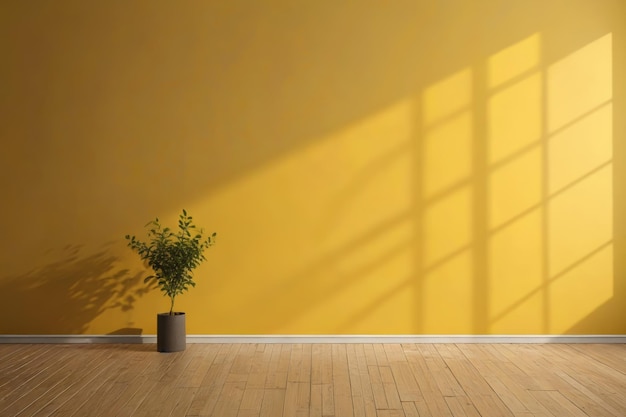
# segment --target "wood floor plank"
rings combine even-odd
[[[291,345],[283,345],[277,344],[273,346],[272,355],[270,361],[266,383],[266,388],[274,388],[285,389],[288,377],[289,365],[291,358]]]
[[[363,346],[367,364],[368,366],[373,365],[375,366],[378,365],[376,358],[376,354],[374,350],[374,344],[364,344]]]
[[[203,414],[199,415],[203,416],[236,417],[238,413],[245,388],[245,382],[239,381],[234,382],[225,382],[223,386],[214,408],[211,413]]]
[[[138,378],[131,383],[121,383],[118,389],[111,390],[114,392],[117,391],[121,391],[121,395],[117,398],[115,403],[111,404],[105,409],[99,410],[102,412],[101,415],[106,416],[110,411],[109,415],[124,416],[133,416],[134,412],[145,399],[154,393],[154,391],[158,385],[157,381],[154,380],[145,375],[139,375]]]
[[[390,409],[388,410],[379,410],[378,412],[378,416],[381,417],[405,417],[405,414],[403,410],[399,409]]]
[[[302,363],[304,355],[303,350],[303,344],[294,344],[291,349],[289,361],[287,380],[289,382],[301,382]]]
[[[316,344],[311,345],[311,376],[310,380],[311,384],[321,384],[322,382],[321,370],[322,360],[322,344]]]
[[[365,416],[365,404],[363,392],[363,384],[360,372],[359,371],[358,361],[354,344],[348,344],[346,347],[346,352],[351,392],[353,408],[353,413],[357,416]]]
[[[320,348],[320,354],[319,358],[320,362],[321,394],[322,406],[322,416],[334,416],[335,412],[334,392],[333,383],[333,369],[332,348],[332,344],[323,344]]]
[[[311,387],[309,383],[301,382],[294,382],[288,381],[286,390],[285,391],[285,397],[284,402],[283,415],[287,416],[308,417],[310,408],[310,397]]]
[[[21,390],[23,385],[28,383],[52,364],[56,364],[57,359],[61,361],[62,351],[55,350],[56,355],[46,355],[47,349],[36,349],[36,347],[43,347],[53,349],[49,346],[35,345],[26,345],[24,353],[19,350],[15,355],[10,355],[11,359],[7,359],[7,366],[4,367],[4,372],[0,374],[0,398],[6,398],[12,391]]]
[[[540,402],[555,416],[558,416],[585,417],[589,416],[573,404],[558,391],[532,391],[532,395]]]
[[[369,379],[373,394],[376,409],[387,409],[389,408],[385,391],[382,380],[380,374],[379,367],[371,364],[368,368]]]
[[[162,415],[168,415],[167,412],[170,412],[169,416],[174,417],[183,417],[187,416],[187,412],[198,389],[197,387],[178,387],[174,389],[178,391],[176,398],[177,400],[171,409],[171,411],[166,408],[162,410]]]
[[[346,346],[342,344],[332,344],[333,393],[333,399],[335,408],[334,417],[349,417],[354,416],[351,392],[351,388],[347,360]]]
[[[219,344],[206,344],[204,345],[198,345],[198,350],[191,360],[193,364],[192,370],[188,374],[186,378],[180,378],[181,387],[190,388],[200,388],[202,381],[216,357],[221,347]]]
[[[251,417],[376,417],[380,416],[433,417],[467,416],[472,417],[561,417],[620,417],[626,415],[626,376],[623,363],[625,350],[623,345],[578,345],[466,344],[190,344],[184,352],[165,354],[156,352],[154,345],[0,345],[0,354],[4,354],[0,376],[0,415],[39,417],[169,416],[190,417],[212,416]]]
[[[24,349],[11,349],[11,345],[3,345],[2,356],[0,362],[0,387],[10,381],[14,375],[19,374],[21,369],[25,367],[34,360],[40,360],[45,357],[44,351],[49,349],[50,345],[41,344],[31,345],[24,345]]]
[[[51,358],[46,359],[42,366],[42,368],[35,373],[17,387],[2,397],[0,404],[0,415],[16,415],[23,409],[42,396],[49,390],[70,374],[73,369],[65,366],[72,361],[73,355],[71,350],[67,348],[60,352],[56,362]]]
[[[298,382],[302,382],[311,383],[311,376],[312,368],[311,370],[312,362],[312,348],[310,344],[304,344],[302,351],[302,358],[300,363],[301,367],[299,374],[300,377]]]
[[[579,349],[573,350],[570,345],[552,345],[546,347],[547,354],[556,353],[551,358],[553,363],[558,363],[563,367],[567,367],[579,373],[583,373],[589,378],[593,380],[597,386],[601,387],[607,392],[615,394],[623,392],[623,387],[626,386],[626,374],[615,368],[606,364],[602,360],[598,360],[591,355],[576,355],[577,359],[573,360],[576,353],[580,351]],[[626,356],[622,359],[626,363]],[[590,350],[593,353],[598,351]]]
[[[126,362],[126,369],[119,374],[119,377],[114,374],[110,376],[110,381],[114,384],[110,389],[110,395],[117,400],[100,409],[93,411],[92,416],[97,417],[105,417],[109,415],[132,415],[133,412],[149,393],[151,388],[157,385],[157,380],[151,375],[160,360],[160,354],[154,351],[153,347],[149,350],[131,350],[128,354],[128,362]]]
[[[626,405],[617,396],[624,396],[624,392],[617,394],[612,394],[602,391],[598,392],[597,389],[592,390],[580,383],[577,378],[585,378],[584,374],[578,374],[575,379],[566,372],[562,371],[556,371],[555,374],[570,384],[571,389],[564,389],[560,391],[563,395],[585,412],[590,415],[604,415],[618,417],[626,415]]]
[[[626,375],[626,344],[574,344],[569,346],[574,349],[583,354],[593,358],[598,361]]]
[[[462,352],[457,345],[449,344],[451,345],[438,345],[437,349],[464,391],[473,404],[483,417],[513,417],[512,412],[498,396],[472,363]]]
[[[240,409],[238,412],[237,417],[258,417],[260,413],[254,410]]]
[[[369,374],[365,349],[363,344],[354,344],[354,354],[356,358],[356,362],[359,378],[363,403],[364,413],[362,416],[369,417],[376,417],[376,408],[374,396]]]
[[[426,362],[426,358],[421,353],[417,346],[410,349],[405,348],[405,355],[407,358],[408,366],[417,382],[425,402],[414,402],[421,416],[434,417],[453,417],[450,411],[444,396],[441,391]]]
[[[403,402],[402,404],[404,413],[406,417],[419,417],[423,415],[419,411],[415,403],[413,402]]]
[[[322,416],[334,416],[335,412],[334,394],[333,385],[332,383],[321,383],[322,407]]]
[[[594,357],[597,350],[592,347],[574,349],[571,345],[550,345],[543,349],[546,358],[557,371],[553,373],[563,384],[558,391],[569,400],[582,410],[594,410],[598,412],[602,409],[606,413],[613,412],[607,410],[617,410],[620,415],[626,415],[626,408],[621,403],[619,398],[624,396],[624,386],[626,386],[626,375],[608,366]],[[579,379],[589,385],[589,395],[582,394]],[[578,353],[587,349],[594,354],[588,355]]]
[[[311,384],[311,387],[309,415],[311,417],[322,417],[322,388],[321,384]]]
[[[373,344],[374,355],[375,355],[376,360],[376,364],[379,366],[387,366],[389,365],[387,355],[385,351],[385,349],[384,344]]]
[[[396,362],[406,362],[406,358],[402,346],[399,344],[381,344],[382,348],[387,358],[387,362],[391,363]]]
[[[423,357],[430,376],[431,375],[440,391],[444,397],[453,397],[457,396],[461,397],[465,396],[465,391],[459,386],[458,382],[437,350],[435,345],[431,344],[421,344],[417,346],[418,353]]]
[[[246,382],[251,370],[253,357],[256,350],[256,344],[243,344],[240,348],[234,358],[226,380],[228,382]]]
[[[286,389],[275,389],[271,388],[269,389],[265,389],[264,394],[260,416],[261,417],[283,417],[284,404],[285,400],[285,393]]]
[[[551,362],[545,360],[545,356],[549,345],[543,345],[510,344],[506,345],[501,345],[501,351],[526,374],[528,378],[525,383],[529,386],[533,386],[532,390],[541,391],[557,390],[566,387],[562,380],[546,370],[552,368]]]
[[[540,367],[529,358],[518,352],[515,345],[492,345],[491,347],[505,357],[507,361],[499,361],[499,368],[508,375],[513,377],[520,385],[529,390],[537,390],[552,389],[554,383],[549,381],[553,380],[553,376],[545,376],[545,370]]]
[[[390,366],[380,366],[379,368],[381,379],[385,393],[387,401],[387,405],[389,409],[394,409],[398,410],[402,409],[402,407],[398,388],[397,386]]]
[[[525,377],[518,378],[516,373],[510,374],[507,367],[501,368],[501,361],[498,365],[491,362],[487,364],[488,371],[484,373],[479,369],[484,376],[485,380],[490,384],[494,391],[498,393],[505,404],[513,411],[516,416],[520,415],[551,416],[547,409],[542,405],[530,394],[528,386],[524,386]],[[520,402],[523,406],[519,405]]]
[[[247,379],[239,413],[239,415],[259,415],[261,410],[264,394],[264,389],[266,382],[268,369],[271,356],[271,350],[264,345],[256,348],[252,354],[252,361],[250,369],[250,373]]]
[[[323,344],[321,347],[320,362],[321,362],[320,366],[321,372],[320,370],[321,384],[331,384],[332,382],[333,371],[332,352],[332,344]]]
[[[458,417],[481,417],[481,415],[470,400],[466,397],[462,396],[454,396],[450,397],[445,397],[446,402],[453,416]]]
[[[515,415],[527,415],[532,413],[526,404],[531,403],[535,411],[546,412],[547,410],[537,403],[534,398],[522,390],[516,389],[517,388],[501,369],[501,360],[491,354],[481,345],[463,345],[458,348],[465,356],[509,410]]]
[[[35,402],[21,412],[34,417],[51,415],[62,407],[78,393],[86,387],[100,382],[104,385],[110,385],[102,392],[101,401],[101,406],[94,409],[99,410],[106,405],[107,398],[110,394],[108,388],[114,385],[113,381],[124,367],[122,362],[116,360],[117,355],[113,355],[106,350],[101,350],[88,358],[90,362],[94,361],[103,363],[96,369],[92,369],[83,362],[80,361],[82,355],[76,355],[72,363],[67,365],[72,368],[70,374],[56,386]]]
[[[156,384],[153,389],[155,396],[149,395],[144,396],[142,401],[137,405],[134,411],[128,410],[133,407],[130,403],[126,412],[131,411],[131,415],[160,416],[167,412],[177,407],[181,396],[183,392],[181,385],[180,380],[186,379],[185,374],[186,371],[191,372],[190,361],[198,347],[191,346],[191,349],[181,352],[166,354],[157,354],[158,358],[154,363],[154,367],[147,372],[150,378],[156,379]],[[89,410],[89,407],[95,402],[91,401],[87,401],[83,406],[84,410]],[[153,374],[154,368],[162,370],[163,373],[161,377]]]
[[[241,346],[229,344],[223,344],[219,350],[207,372],[203,378],[199,388],[190,406],[188,413],[191,416],[210,415],[215,407],[229,373],[235,357]]]
[[[485,377],[485,379],[490,386],[510,411],[515,415],[523,413],[530,413],[530,411],[527,407],[505,383],[500,378],[490,375]]]
[[[149,414],[155,417],[167,417],[171,415],[175,409],[179,408],[178,413],[185,415],[192,399],[189,399],[189,403],[185,404],[181,404],[181,400],[184,393],[187,388],[173,387],[169,389],[169,392],[165,393],[164,400],[159,404],[158,409]]]
[[[409,401],[413,402],[418,401],[423,401],[423,397],[420,388],[411,371],[406,365],[406,362],[393,362],[390,366],[397,388],[400,400],[404,402]]]
[[[240,409],[247,410],[251,410],[256,412],[257,414],[260,413],[261,408],[264,394],[264,388],[250,388],[246,385],[242,398],[241,402]]]

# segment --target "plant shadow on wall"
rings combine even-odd
[[[19,275],[0,277],[0,314],[5,318],[0,325],[0,334],[84,334],[88,329],[90,322],[109,309],[131,310],[136,300],[150,289],[141,287],[141,273],[132,274],[128,269],[118,268],[118,258],[106,247],[94,253],[85,254],[83,245],[68,245],[58,251],[52,249],[48,254],[54,261]],[[126,323],[128,327],[112,331],[111,334],[139,334],[141,329],[132,328],[132,323]]]

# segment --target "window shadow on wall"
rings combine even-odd
[[[2,46],[10,58],[0,70],[6,93],[0,99],[4,151],[0,157],[0,185],[7,198],[2,207],[0,261],[11,271],[28,269],[28,254],[52,249],[55,259],[40,269],[1,277],[3,309],[27,316],[27,331],[82,332],[90,321],[109,308],[132,308],[140,276],[115,266],[116,259],[105,252],[80,257],[77,247],[58,250],[58,241],[98,243],[119,238],[152,217],[195,204],[229,227],[220,243],[225,249],[209,289],[228,301],[198,302],[197,313],[221,319],[208,325],[218,333],[234,328],[252,332],[282,331],[308,315],[308,323],[323,323],[326,331],[352,332],[409,329],[413,333],[436,332],[566,331],[577,311],[566,307],[573,293],[589,301],[585,281],[597,285],[588,269],[566,281],[559,273],[578,270],[616,238],[611,255],[623,252],[623,196],[624,122],[609,133],[606,116],[624,107],[622,75],[598,103],[586,89],[586,69],[605,93],[607,35],[616,52],[623,43],[623,32],[612,32],[618,1],[578,2],[570,8],[550,1],[503,2],[494,0],[450,6],[450,2],[416,2],[375,7],[318,3],[285,9],[246,2],[206,2],[193,7],[159,5],[145,10],[138,6],[40,7],[5,5]],[[611,296],[624,301],[623,263],[601,258],[603,287],[579,319]],[[307,197],[320,188],[325,202],[310,201],[312,209],[290,199],[286,175],[261,182],[262,173],[295,156],[289,172],[299,172],[293,191],[312,186],[297,196]],[[591,245],[577,245],[576,237],[596,234],[594,212],[616,217]],[[297,155],[327,140],[331,142],[306,176],[295,168],[311,159]],[[336,137],[360,123],[368,141],[351,138],[346,148]],[[376,131],[368,122],[388,112],[391,129]],[[589,166],[584,151],[591,146],[609,152]],[[334,162],[341,179],[321,174],[319,184],[309,179]],[[625,73],[623,53],[613,55],[614,75]],[[220,212],[211,199],[223,190],[228,206]],[[239,183],[251,182],[240,196],[227,200]],[[606,201],[611,180],[616,191],[615,204]],[[349,170],[369,148],[368,162]],[[586,9],[599,15],[580,23]],[[43,232],[45,237],[32,243],[27,236]],[[59,317],[46,315],[63,304]],[[553,318],[553,311],[566,311],[565,317]],[[13,219],[31,219],[25,225]]]
[[[624,269],[619,257],[622,217],[623,193],[614,191],[623,181],[623,146],[617,142],[624,132],[623,123],[612,111],[623,99],[623,81],[613,79],[625,66],[619,45],[623,43],[622,31],[598,27],[565,41],[565,33],[548,26],[536,26],[483,55],[474,57],[466,66],[436,82],[424,86],[410,101],[413,132],[409,142],[398,141],[399,154],[375,155],[338,198],[330,216],[336,226],[350,219],[350,202],[395,166],[404,166],[408,153],[413,172],[410,205],[400,206],[394,216],[380,218],[380,222],[335,251],[302,268],[305,272],[288,277],[243,302],[260,313],[247,322],[252,330],[263,323],[280,331],[312,315],[331,325],[334,333],[350,333],[364,329],[393,334],[396,322],[416,333],[574,334],[617,331],[616,318],[623,315]],[[416,232],[410,237],[392,238],[384,249],[372,250],[375,241],[387,239],[397,225]],[[409,252],[412,272],[404,275],[391,265],[404,256]],[[351,261],[359,252],[368,260]],[[331,301],[340,297],[345,304]]]

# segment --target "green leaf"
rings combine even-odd
[[[204,230],[193,225],[193,218],[184,209],[178,220],[178,232],[174,233],[169,227],[162,228],[158,218],[147,224],[147,241],[137,240],[135,235],[125,235],[129,247],[139,255],[140,259],[145,260],[155,274],[144,279],[144,283],[150,283],[151,287],[156,286],[166,295],[172,299],[177,295],[188,291],[190,286],[194,288],[196,284],[193,278],[193,272],[206,258],[203,252],[214,243],[211,239],[215,237],[216,233],[204,238]],[[193,237],[189,229],[195,229]]]

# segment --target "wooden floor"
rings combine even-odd
[[[381,417],[510,416],[626,416],[626,345],[614,344],[346,344],[190,344],[184,353],[157,354],[154,345],[59,345],[41,344],[37,345],[0,345],[0,416],[218,416],[222,417],[279,416],[377,416]]]

